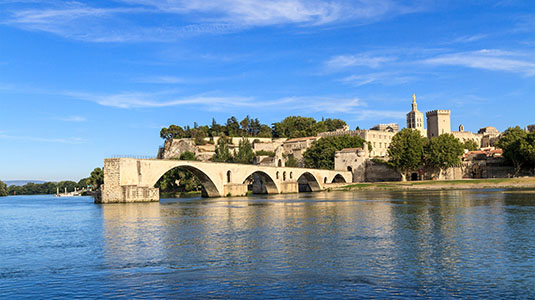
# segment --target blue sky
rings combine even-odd
[[[475,131],[484,126],[494,126],[501,130],[514,125],[526,126],[535,122],[535,1],[467,1],[317,0],[206,0],[26,1],[0,0],[0,179],[78,180],[103,163],[103,159],[115,155],[155,155],[162,142],[158,132],[163,125],[209,124],[213,116],[220,124],[233,114],[240,119],[249,115],[269,125],[289,115],[341,118],[352,127],[368,128],[378,123],[396,122],[405,127],[405,115],[410,109],[412,93],[416,93],[420,111],[451,109],[453,130],[463,123],[466,130]]]

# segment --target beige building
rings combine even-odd
[[[479,147],[481,147],[481,143],[483,136],[483,134],[478,134],[464,130],[464,126],[461,124],[459,127],[459,131],[452,131],[451,134],[458,139],[463,143],[469,140],[476,142]]]
[[[372,130],[383,131],[394,132],[398,132],[399,130],[399,124],[395,123],[390,123],[388,124],[378,124],[371,128],[369,129]]]
[[[427,121],[427,135],[429,139],[439,136],[440,134],[451,133],[451,123],[450,119],[451,111],[449,110],[434,110],[426,113]]]
[[[397,132],[386,131],[372,130],[359,130],[355,131],[355,134],[371,144],[371,148],[369,151],[370,157],[384,157],[388,156],[388,148],[390,144],[393,137]]]
[[[407,112],[407,128],[412,129],[418,130],[422,135],[423,136],[427,136],[427,132],[424,128],[424,116],[417,108],[417,104],[415,98],[415,94],[413,94],[412,109],[408,114]]]
[[[322,137],[303,137],[301,138],[294,138],[286,140],[283,144],[283,150],[286,155],[292,155],[298,162],[300,167],[304,167],[303,153],[312,145],[311,144]]]

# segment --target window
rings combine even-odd
[[[229,169],[227,172],[227,183],[230,183],[231,181],[231,172]]]

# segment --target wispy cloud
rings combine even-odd
[[[355,55],[341,55],[333,57],[326,62],[326,66],[330,69],[339,69],[346,68],[350,67],[363,66],[371,68],[376,68],[382,65],[387,62],[391,62],[397,58],[392,57],[380,56],[372,56],[368,54],[357,54]]]
[[[86,122],[87,120],[86,118],[81,116],[77,116],[73,115],[73,116],[60,117],[56,118],[57,120],[67,122]]]
[[[379,122],[382,120],[401,119],[405,119],[406,112],[400,111],[378,110],[360,110],[355,112],[356,116],[356,120],[359,121],[375,120]]]
[[[181,0],[170,1],[149,0],[119,0],[102,7],[75,2],[44,2],[30,7],[11,2],[2,4],[4,13],[0,13],[1,23],[29,30],[49,32],[68,38],[93,42],[127,42],[150,41],[167,41],[200,34],[217,34],[234,32],[254,27],[292,24],[298,26],[317,26],[350,21],[363,22],[372,22],[398,15],[416,12],[426,8],[422,5],[405,5],[393,0],[360,0],[356,1],[344,0]],[[142,22],[140,16],[150,15],[160,15],[159,21],[150,25]]]
[[[416,77],[411,75],[412,76],[399,72],[375,72],[377,73],[372,73],[353,75],[343,78],[339,81],[357,86],[361,86],[369,84],[381,84],[390,85],[403,84],[411,81],[416,80]]]
[[[496,71],[503,71],[517,73],[527,76],[535,76],[535,60],[529,58],[523,55],[511,52],[499,50],[487,50],[483,50],[468,52],[460,52],[441,55],[423,60],[423,63],[431,65],[443,65],[460,66],[478,69],[482,69]]]
[[[489,36],[486,34],[477,34],[473,35],[470,35],[460,36],[456,38],[451,42],[453,43],[468,43],[477,41],[483,39],[487,38]]]
[[[17,136],[2,134],[0,134],[0,139],[16,140],[23,141],[39,142],[50,143],[71,144],[82,144],[86,142],[84,139],[80,138],[67,138],[69,139],[61,138],[49,138],[43,137],[21,136]]]
[[[268,109],[293,112],[298,111],[336,113],[349,113],[358,108],[366,107],[368,105],[358,98],[341,97],[335,96],[304,96],[286,97],[271,99],[259,99],[255,97],[231,96],[215,96],[215,92],[203,95],[179,96],[174,95],[172,91],[162,91],[153,93],[129,92],[123,92],[114,94],[104,95],[76,92],[64,92],[62,95],[86,101],[90,101],[103,106],[113,107],[123,109],[146,108],[160,108],[180,106],[195,105],[203,108],[209,111],[233,111],[237,108],[245,108]]]
[[[185,82],[186,81],[182,78],[173,76],[156,76],[154,77],[140,78],[133,80],[136,82],[142,83],[161,84],[181,84]]]

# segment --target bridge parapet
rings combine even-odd
[[[324,184],[340,180],[351,182],[352,172],[300,168],[278,167],[272,167],[253,165],[193,161],[171,160],[137,159],[131,158],[111,158],[104,161],[104,184],[102,188],[102,197],[96,203],[109,203],[159,201],[159,189],[154,187],[158,180],[168,171],[176,167],[184,168],[194,174],[200,181],[203,187],[203,196],[213,197],[232,196],[242,196],[247,194],[248,190],[249,179],[260,180],[263,186],[260,190],[266,193],[294,193],[299,192],[300,184],[308,184],[310,191],[322,191]]]

